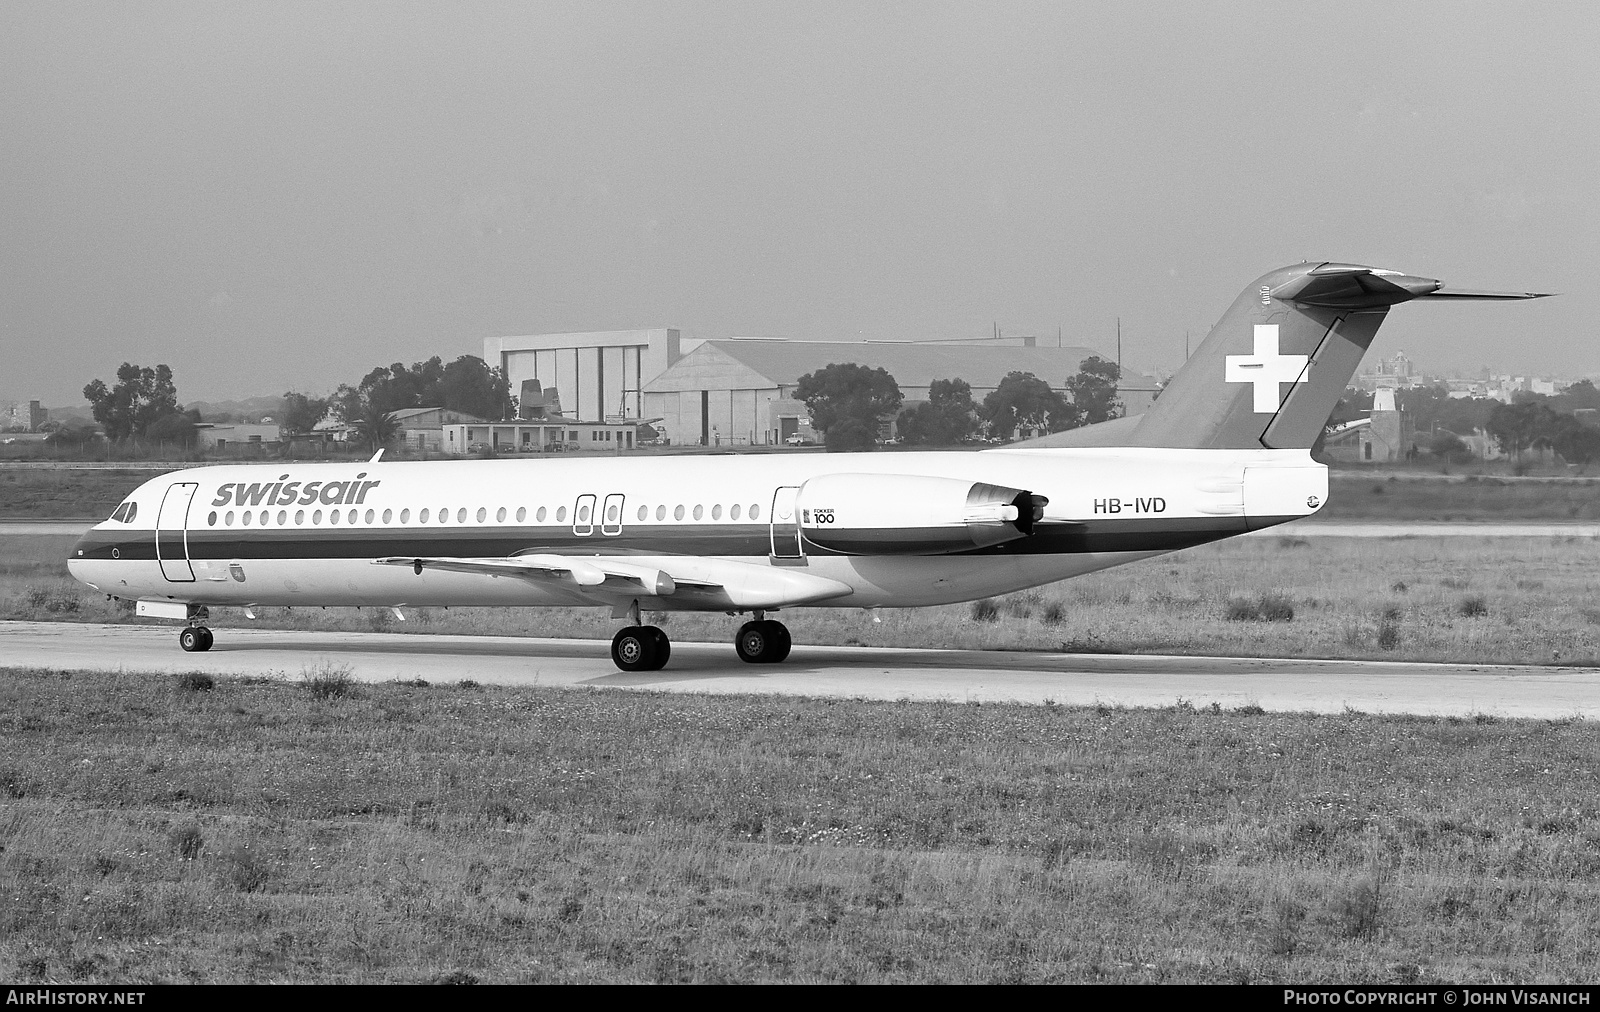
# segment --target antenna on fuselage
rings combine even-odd
[[[375,463],[379,461],[385,451],[380,448],[369,461],[369,463]]]

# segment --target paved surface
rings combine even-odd
[[[1168,706],[1182,697],[1197,706],[1258,704],[1270,710],[1338,712],[1348,706],[1363,711],[1554,718],[1600,717],[1600,669],[1373,662],[1104,655],[796,646],[788,662],[773,666],[749,666],[738,661],[730,644],[674,643],[670,667],[660,672],[627,674],[614,669],[607,641],[428,635],[221,629],[209,654],[182,654],[174,627],[0,622],[0,666],[124,671],[149,675],[193,670],[232,675],[265,675],[293,679],[324,665],[345,665],[362,681],[413,679],[575,687],[604,686],[701,693],[761,693],[858,698]]]

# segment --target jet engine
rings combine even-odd
[[[878,474],[827,474],[810,479],[799,489],[796,506],[804,540],[822,549],[853,555],[911,554],[948,554],[988,547],[1031,535],[1049,500],[1025,490],[946,477]]]

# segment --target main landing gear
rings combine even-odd
[[[186,652],[205,652],[212,648],[214,637],[212,631],[203,625],[194,625],[183,629],[180,633],[179,642],[181,649]]]
[[[750,663],[779,663],[789,655],[791,647],[790,633],[782,623],[772,620],[758,619],[745,623],[740,629],[735,639],[736,650],[741,660]]]
[[[670,656],[670,642],[666,634],[658,627],[633,625],[621,629],[613,639],[611,651],[614,662],[622,671],[645,671],[662,669]]]

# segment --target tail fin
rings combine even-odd
[[[1310,448],[1318,437],[1391,306],[1414,299],[1439,298],[1517,299],[1543,297],[1534,293],[1447,292],[1438,281],[1363,266],[1337,263],[1304,264],[1270,272],[1241,294],[1152,406],[1129,431],[1125,423],[1114,442],[1118,445],[1185,448]],[[1031,445],[1101,445],[1103,441],[1086,428],[1034,441]]]

